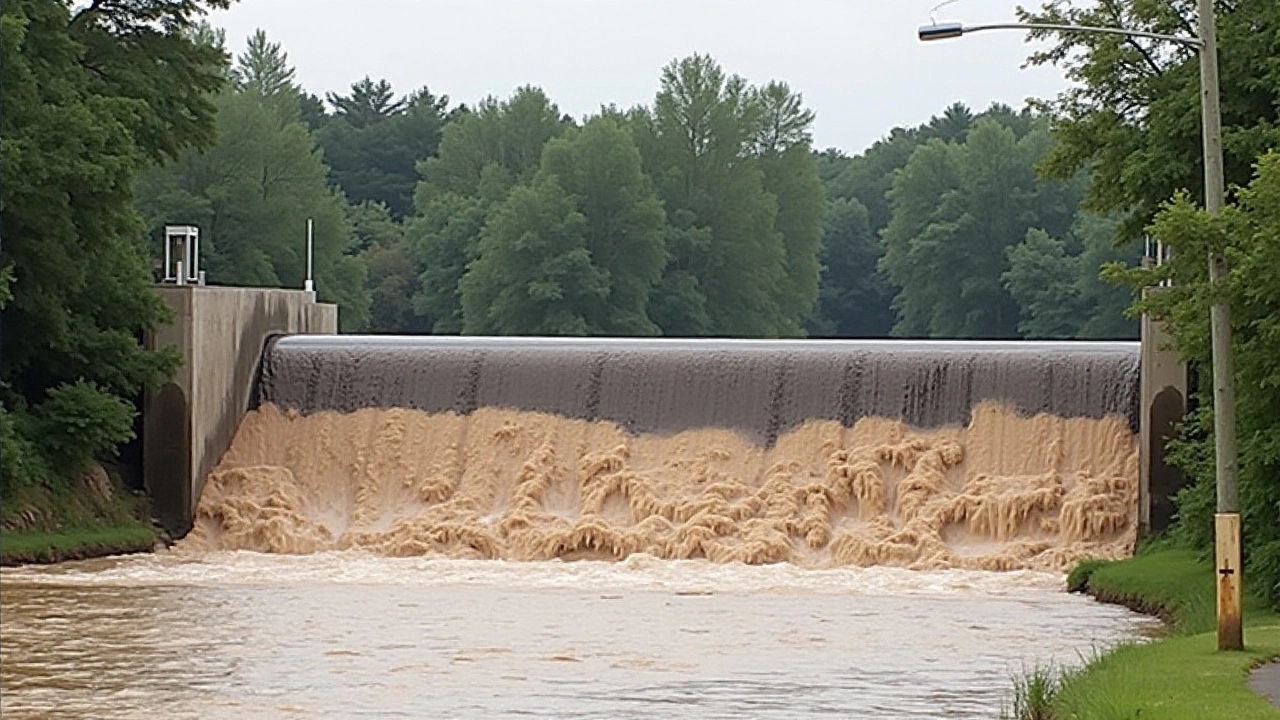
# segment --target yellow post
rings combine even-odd
[[[1243,586],[1241,567],[1242,560],[1241,545],[1241,521],[1239,513],[1224,513],[1215,515],[1216,545],[1216,565],[1218,577],[1217,591],[1218,613],[1218,650],[1243,650],[1242,612]]]

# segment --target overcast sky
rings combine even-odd
[[[980,110],[996,100],[1021,108],[1028,97],[1051,97],[1066,86],[1057,69],[1021,69],[1029,48],[1018,32],[991,32],[961,39],[921,44],[916,38],[916,27],[929,21],[929,10],[942,0],[242,0],[229,11],[212,14],[212,23],[226,29],[231,51],[241,53],[246,37],[258,27],[283,44],[303,86],[310,92],[341,91],[365,75],[389,80],[401,94],[425,85],[457,102],[472,103],[488,95],[505,97],[522,84],[542,86],[563,111],[580,118],[611,102],[623,107],[652,102],[662,67],[672,59],[698,52],[711,54],[728,70],[756,83],[782,79],[801,92],[816,114],[815,145],[858,153],[895,126],[920,124],[958,99]],[[938,20],[994,21],[1011,20],[1018,0],[959,0],[941,9]]]

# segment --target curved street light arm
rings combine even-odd
[[[955,37],[974,32],[989,30],[1041,30],[1108,34],[1151,39],[1177,43],[1199,50],[1205,46],[1201,38],[1169,35],[1121,28],[1033,23],[1003,23],[966,26],[956,23],[922,26],[919,30],[920,40],[931,40]]]

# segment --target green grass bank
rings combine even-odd
[[[0,533],[0,565],[7,566],[34,563],[48,563],[120,554],[152,551],[157,540],[155,531],[150,525],[133,525],[90,528],[70,528],[57,531],[25,530]]]
[[[151,524],[149,507],[145,496],[127,491],[118,474],[98,466],[76,481],[54,486],[34,485],[4,487],[0,504],[0,565],[8,566],[31,563],[47,563],[120,554],[151,551],[160,538]]]
[[[1280,617],[1259,598],[1250,597],[1246,604],[1246,651],[1222,653],[1216,647],[1216,595],[1214,567],[1189,550],[1157,545],[1129,560],[1084,563],[1069,576],[1070,589],[1086,592],[1104,602],[1117,603],[1163,618],[1169,625],[1169,636],[1151,642],[1126,644],[1091,660],[1082,669],[1064,673],[1046,705],[1022,716],[1042,720],[1130,720],[1154,718],[1165,720],[1259,720],[1280,718],[1280,711],[1247,687],[1249,670],[1280,655]]]

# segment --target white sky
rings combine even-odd
[[[580,118],[611,102],[623,107],[652,103],[662,67],[672,59],[699,52],[712,54],[726,70],[758,84],[773,79],[787,81],[817,114],[814,145],[858,153],[895,126],[920,124],[958,99],[979,110],[998,100],[1020,109],[1028,97],[1051,97],[1067,85],[1056,68],[1021,69],[1029,49],[1019,32],[993,32],[922,45],[915,32],[941,0],[241,0],[231,10],[212,14],[211,22],[227,30],[229,48],[238,55],[249,33],[260,27],[286,48],[302,85],[310,92],[341,91],[365,75],[389,80],[401,94],[423,86],[469,105],[488,95],[507,97],[518,85],[533,84],[544,88],[563,111]],[[958,0],[939,11],[939,21],[989,22],[1013,20],[1017,0]]]

